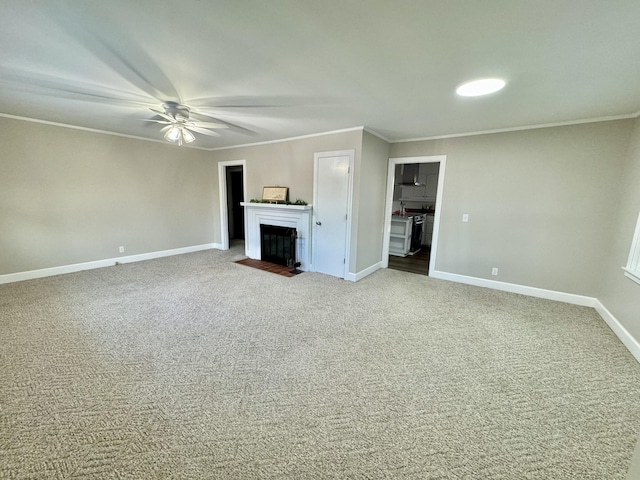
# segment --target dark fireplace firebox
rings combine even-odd
[[[260,227],[261,249],[261,260],[291,267],[296,267],[296,240],[297,232],[295,228],[261,224]]]

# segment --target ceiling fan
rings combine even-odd
[[[181,146],[182,144],[194,142],[195,138],[193,132],[216,137],[221,135],[211,130],[228,128],[227,124],[220,122],[213,122],[195,121],[190,118],[191,109],[187,106],[176,102],[168,101],[163,104],[164,111],[150,107],[150,110],[162,118],[160,119],[149,119],[148,121],[166,125],[161,130],[164,134],[164,138]]]
[[[88,10],[63,9],[50,7],[47,11],[48,17],[63,31],[134,88],[124,88],[104,86],[99,78],[93,78],[89,74],[84,80],[54,75],[39,70],[27,71],[0,65],[0,92],[11,91],[50,98],[54,101],[65,99],[81,102],[86,102],[124,109],[132,108],[152,111],[156,115],[152,119],[138,114],[135,122],[144,121],[163,125],[161,132],[166,140],[182,145],[195,142],[197,133],[215,138],[223,135],[212,130],[225,129],[233,134],[258,135],[253,124],[257,116],[271,118],[280,117],[290,109],[294,109],[302,105],[325,103],[326,99],[288,95],[210,96],[203,95],[184,99],[169,77],[150,54],[123,29],[113,22],[105,28],[104,12]],[[139,132],[132,123],[131,133],[135,134]],[[230,116],[231,111],[240,112]],[[127,126],[121,121],[120,126]]]

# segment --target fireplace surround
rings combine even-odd
[[[309,271],[311,267],[311,227],[312,205],[290,205],[242,202],[241,204],[245,209],[246,228],[245,245],[245,254],[252,259],[262,259],[261,232],[261,225],[268,225],[296,229],[296,237],[295,244],[297,260],[300,264],[299,269],[303,271]]]

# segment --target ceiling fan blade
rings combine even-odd
[[[54,19],[66,32],[114,71],[132,84],[158,101],[180,100],[177,90],[169,79],[156,63],[125,30],[118,28],[116,22],[110,21],[109,11],[103,10],[99,11],[94,7],[89,7],[85,4],[82,9],[69,8],[63,9],[51,6],[46,13],[49,17]]]
[[[200,117],[201,118],[214,120],[218,123],[222,123],[232,130],[237,131],[241,133],[253,135],[258,133],[254,131],[242,126],[227,120],[222,120],[212,114],[206,113],[201,110],[195,111],[197,112],[191,111],[191,119],[195,120],[196,124],[202,123],[196,118]]]
[[[216,122],[206,122],[196,121],[194,122],[190,122],[194,125],[198,127],[211,128],[218,129],[229,128],[227,124],[226,123]]]
[[[142,121],[147,122],[152,122],[160,124],[171,125],[175,123],[176,122],[173,122],[165,120],[147,119],[142,119]]]
[[[0,83],[11,89],[81,101],[126,107],[140,108],[149,106],[154,100],[148,97],[129,92],[125,92],[115,89],[52,76],[39,73],[0,68]]]
[[[165,119],[172,123],[176,123],[177,119],[170,115],[160,110],[154,108],[150,108],[148,109]]]
[[[184,127],[188,130],[189,130],[205,135],[214,137],[218,137],[222,136],[219,133],[215,132],[202,128],[194,126],[189,125]]]
[[[294,107],[302,105],[306,106],[326,103],[326,99],[320,99],[319,97],[303,96],[281,96],[238,96],[216,97],[207,97],[190,100],[188,104],[196,108],[255,108],[271,108]]]

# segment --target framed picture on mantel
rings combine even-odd
[[[272,202],[284,202],[288,201],[288,187],[271,186],[263,187],[262,200]]]

